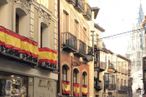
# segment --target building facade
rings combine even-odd
[[[116,91],[117,89],[117,95],[116,93],[117,96],[115,97],[132,97],[132,89],[131,85],[132,87],[131,80],[130,76],[132,75],[130,75],[131,69],[131,65],[130,60],[120,55],[117,55],[117,62],[116,71],[117,69],[116,74],[116,82],[120,84],[117,84],[116,89],[117,87]]]
[[[92,16],[92,12],[91,8],[88,4],[86,0],[61,0],[59,5],[60,23],[60,80],[59,93],[58,95],[64,97],[62,96],[67,96],[79,97],[77,96],[84,97],[93,97],[91,93],[90,88],[91,90],[90,85],[91,84],[89,81],[90,76],[89,75],[89,65],[91,65],[92,57],[90,51],[92,51],[90,46],[90,26],[88,23],[88,21],[90,21]]]
[[[132,91],[130,81],[130,73],[129,73],[131,69],[130,68],[130,61],[126,58],[120,55],[117,55],[115,54],[111,51],[105,48],[100,48],[102,49],[95,49],[95,57],[94,70],[95,72],[94,77],[95,75],[94,79],[95,83],[94,81],[95,95],[95,97],[131,97]]]
[[[58,74],[56,73],[57,67],[57,31],[58,33],[57,24],[57,1],[55,0],[54,1],[50,0],[0,0],[0,62],[0,96],[3,97],[13,97],[11,96],[20,97],[56,97],[57,87]]]

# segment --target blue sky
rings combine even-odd
[[[89,0],[90,5],[92,6],[96,6],[100,8],[100,10],[96,20],[96,22],[106,30],[102,35],[101,37],[107,36],[132,30],[133,25],[136,23],[138,16],[138,10],[140,2],[140,0]],[[126,51],[129,37],[129,34],[127,34],[119,37],[113,38],[104,39],[105,44],[107,48],[117,53],[124,55]],[[142,4],[146,4],[146,0],[141,0]],[[146,6],[143,5],[143,8],[145,12],[146,10]]]

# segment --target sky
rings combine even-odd
[[[132,28],[136,22],[138,17],[138,11],[140,3],[145,4],[145,7],[144,5],[142,6],[145,14],[146,12],[146,0],[89,0],[89,4],[93,7],[95,7],[95,6],[100,8],[100,10],[97,17],[95,21],[97,23],[106,30],[101,35],[101,37],[103,37],[108,36],[124,32],[131,31],[132,29]],[[119,54],[124,55],[126,53],[130,34],[126,34],[116,37],[109,38],[103,39],[104,42],[107,49],[109,49],[114,52]]]

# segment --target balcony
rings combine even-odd
[[[76,53],[74,54],[79,57],[83,57],[85,60],[86,54],[86,45],[83,41],[79,40],[78,41],[78,47],[76,48],[78,48]]]
[[[114,66],[115,65],[111,64],[108,66],[108,72],[111,73],[116,73],[117,71]]]
[[[82,57],[83,56],[86,54],[86,45],[83,41],[79,40],[79,53]]]
[[[74,6],[75,6],[76,2],[76,0],[66,0],[66,1]]]
[[[94,63],[94,71],[100,71],[100,67],[99,63]],[[102,71],[102,70],[101,69],[101,71]]]
[[[63,50],[69,52],[76,52],[77,48],[77,40],[76,36],[75,36],[68,32],[66,32],[62,34],[62,42]]]
[[[34,41],[26,37],[20,35],[4,27],[0,26],[0,53],[5,56],[10,58],[15,59],[20,62],[25,63],[29,63],[29,65],[35,66],[37,65],[38,57],[38,49],[37,42]]]
[[[93,53],[92,48],[88,46],[88,51],[86,55],[85,53],[85,57],[83,59],[88,62],[91,61],[93,61]]]
[[[129,89],[128,90],[128,86],[121,86],[119,90],[118,89],[118,93],[123,94],[124,94],[128,93]]]
[[[69,95],[70,93],[70,82],[68,81],[62,81],[62,94],[65,95]]]
[[[57,67],[56,68],[57,64],[57,52],[49,48],[43,47],[44,48],[39,48],[39,52],[38,56],[39,54],[38,66],[44,69],[52,71],[56,71]]]
[[[94,63],[94,71],[98,71],[101,72],[105,70],[106,68],[106,63],[104,62],[96,62],[98,63]]]
[[[100,91],[102,89],[102,85],[101,81],[97,78],[94,78],[94,87],[96,91]]]
[[[100,62],[100,70],[103,71],[106,69],[106,62]]]
[[[91,55],[93,56],[93,48],[89,46],[88,47],[88,53],[86,54]]]
[[[76,0],[75,8],[80,12],[83,12],[83,1],[81,0]]]
[[[115,90],[116,88],[116,84],[109,84],[108,86],[108,90]]]
[[[91,20],[92,15],[91,6],[90,8],[89,4],[85,3],[84,6],[84,11],[83,15],[87,20]]]

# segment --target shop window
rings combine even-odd
[[[67,65],[64,65],[62,68],[62,77],[63,81],[68,81],[68,69],[69,69]]]
[[[28,82],[28,81],[27,77],[20,76],[16,75],[12,75],[8,73],[1,73],[0,78],[1,78],[0,81],[0,96],[3,97],[7,97],[5,96],[10,97],[27,97],[28,95],[27,91],[28,87],[27,88]]]

